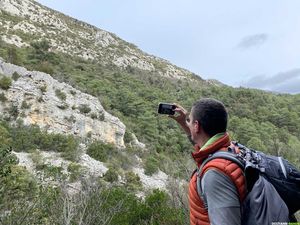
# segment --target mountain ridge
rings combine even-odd
[[[37,2],[32,0],[17,1],[13,0],[3,0],[0,5],[0,9],[5,11],[13,15],[21,17],[26,21],[19,21],[10,29],[11,24],[4,21],[0,21],[5,29],[6,36],[3,39],[6,43],[15,44],[20,47],[31,45],[26,40],[26,35],[19,33],[19,35],[15,34],[10,34],[21,30],[35,36],[39,35],[49,41],[52,51],[59,51],[64,53],[76,55],[85,59],[96,60],[104,65],[113,64],[123,69],[129,66],[143,70],[154,72],[166,77],[178,79],[193,79],[193,73],[185,69],[177,67],[166,60],[146,53],[139,49],[134,45],[119,38],[114,34],[103,30],[87,23],[83,22],[44,6]],[[43,26],[49,29],[43,29]],[[62,36],[66,37],[60,40]],[[199,77],[199,80],[205,81]],[[75,24],[76,29],[73,29]]]

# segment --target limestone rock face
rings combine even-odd
[[[27,71],[25,68],[6,63],[0,59],[0,74],[11,77],[13,73],[17,73],[21,76],[17,80],[12,82],[12,84],[8,90],[0,89],[0,93],[3,93],[8,100],[0,104],[0,113],[9,117],[8,112],[11,107],[15,107],[18,112],[18,118],[21,118],[25,124],[36,124],[50,132],[76,135],[82,137],[88,137],[106,142],[115,144],[118,148],[124,148],[124,143],[125,125],[117,118],[106,112],[97,98],[79,91],[67,84],[59,82],[46,73],[34,71]]]

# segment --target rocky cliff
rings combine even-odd
[[[42,128],[46,129],[50,132],[55,132],[76,135],[80,137],[85,137],[89,136],[90,138],[100,140],[107,143],[112,143],[121,148],[125,147],[123,139],[125,131],[125,125],[117,118],[106,112],[97,98],[79,91],[65,83],[61,83],[54,79],[49,75],[41,72],[33,71],[27,71],[25,68],[6,63],[0,59],[0,73],[11,78],[13,74],[21,76],[16,80],[12,84],[8,90],[0,89],[0,93],[4,95],[7,100],[0,105],[0,111],[3,116],[7,116],[10,107],[14,107],[18,113],[17,117],[23,120],[25,124],[36,124]]]

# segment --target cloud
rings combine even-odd
[[[256,76],[251,78],[246,82],[241,85],[244,86],[261,89],[268,90],[276,92],[291,93],[291,94],[300,93],[300,67],[295,69],[284,72],[279,73],[274,75],[275,76],[268,77],[264,75]]]
[[[268,37],[268,35],[264,33],[260,33],[262,34],[257,34],[244,37],[238,45],[237,47],[240,49],[246,49],[259,46],[263,44],[267,41]]]

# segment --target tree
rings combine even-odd
[[[11,86],[12,82],[11,78],[5,76],[1,78],[0,81],[0,88],[4,90],[10,89],[8,88]]]
[[[7,50],[7,62],[13,64],[17,65],[21,65],[21,64],[20,60],[21,61],[16,48],[14,47],[9,47]]]

